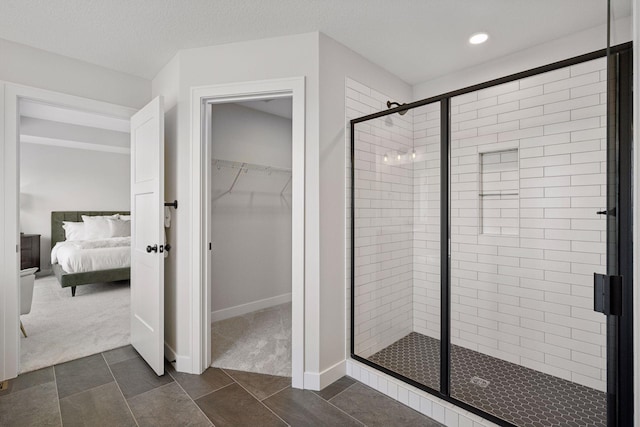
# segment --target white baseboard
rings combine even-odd
[[[177,360],[177,355],[174,349],[166,342],[164,344],[164,358],[170,362],[176,362]]]
[[[192,367],[191,358],[187,356],[182,356],[178,355],[175,351],[169,344],[165,342],[164,345],[164,355],[167,360],[174,363],[175,370],[179,372],[191,373]]]
[[[191,357],[178,355],[176,358],[175,367],[176,371],[179,372],[189,373],[196,374],[196,372],[192,372],[193,367],[192,365],[192,361]]]
[[[236,306],[214,311],[211,314],[211,321],[214,322],[250,313],[255,311],[290,302],[292,299],[292,294],[290,293],[280,295]]]
[[[304,387],[305,389],[318,391],[338,380],[346,374],[346,359],[341,361],[319,373],[305,372],[304,377]]]

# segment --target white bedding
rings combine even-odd
[[[109,269],[130,267],[131,263],[131,237],[116,237],[98,240],[67,241],[59,242],[53,248],[51,254],[51,260],[52,264],[57,263],[68,273],[75,273]]]

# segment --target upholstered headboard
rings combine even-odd
[[[63,228],[63,221],[82,222],[82,215],[91,216],[98,216],[119,214],[130,215],[130,211],[55,211],[51,213],[51,247],[53,248],[57,242],[64,241],[66,240],[65,236],[65,232]]]

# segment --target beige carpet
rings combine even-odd
[[[291,302],[244,315],[212,323],[212,366],[222,368],[280,376],[291,377]]]
[[[76,296],[72,298],[70,288],[62,289],[53,275],[36,279],[32,307],[30,314],[20,316],[28,336],[26,339],[20,333],[21,357],[20,373],[23,373],[130,344],[130,294],[128,281],[77,286]]]

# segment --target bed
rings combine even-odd
[[[65,271],[61,264],[56,262],[52,264],[53,271],[62,288],[71,287],[72,296],[75,296],[77,286],[94,283],[121,281],[130,279],[130,267],[103,268],[90,271],[72,272]],[[57,243],[61,242],[65,242],[66,238],[63,226],[63,221],[82,222],[82,216],[108,216],[117,214],[126,215],[131,214],[127,211],[56,211],[51,213],[51,241],[52,255]],[[90,247],[92,246],[80,244],[79,247]],[[100,262],[96,262],[95,265],[100,265]],[[101,264],[109,264],[109,262],[104,262]],[[128,251],[130,255],[130,245]]]

